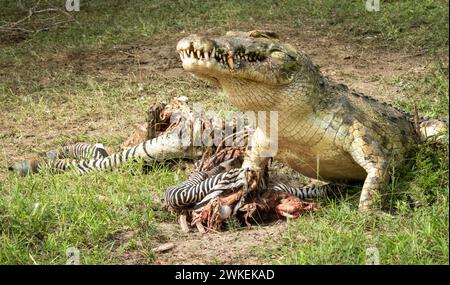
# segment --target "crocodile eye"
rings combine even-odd
[[[259,38],[274,39],[278,39],[279,37],[276,32],[271,31],[263,30],[254,30],[249,32],[249,36],[255,38]]]
[[[288,57],[286,54],[286,53],[279,51],[272,51],[274,52],[270,52],[272,53],[270,54],[272,58],[279,59],[284,59]]]

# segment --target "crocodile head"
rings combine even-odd
[[[223,83],[231,79],[238,79],[272,85],[283,85],[288,84],[293,80],[294,76],[298,69],[299,59],[300,55],[293,47],[287,44],[282,44],[275,33],[270,31],[252,31],[248,32],[227,32],[225,36],[211,38],[194,34],[187,37],[179,41],[177,45],[177,50],[180,55],[184,69],[192,73],[198,77],[205,79],[220,87],[224,87]]]

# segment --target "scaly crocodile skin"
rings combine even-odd
[[[306,176],[330,182],[348,183],[358,181],[364,181],[359,205],[360,209],[369,209],[376,194],[389,180],[388,170],[392,167],[402,167],[414,151],[418,142],[427,137],[416,130],[412,116],[389,105],[358,93],[342,85],[336,84],[323,77],[318,69],[304,53],[296,51],[292,46],[280,42],[276,33],[265,31],[253,31],[249,32],[228,32],[225,36],[215,37],[192,35],[180,40],[177,47],[185,70],[222,88],[231,103],[242,111],[278,111],[278,150],[275,157]],[[264,169],[269,159],[260,156],[262,151],[267,151],[271,142],[265,132],[257,130],[253,139],[253,147],[247,151],[244,166],[260,173]],[[443,122],[435,120],[432,130],[439,130],[448,128]],[[430,128],[429,121],[419,123]]]

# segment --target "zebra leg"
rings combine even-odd
[[[337,192],[341,192],[340,191],[347,186],[346,185],[333,183],[328,183],[320,185],[315,183],[301,186],[297,187],[290,186],[286,184],[278,182],[274,183],[270,182],[269,185],[268,190],[280,192],[285,192],[295,196],[302,200],[306,199],[310,199],[321,198],[333,195]]]
[[[52,161],[57,165],[65,159],[83,160],[84,159],[99,159],[104,158],[109,156],[107,152],[102,144],[97,144],[93,145],[84,143],[78,143],[62,147],[55,150],[51,150],[45,153],[45,158],[36,160],[26,160],[16,163],[8,169],[24,176],[30,173],[36,173],[41,168],[45,165],[52,165]],[[51,161],[47,161],[47,159]]]
[[[166,207],[170,207],[174,210],[180,212],[179,222],[182,230],[187,233],[189,230],[187,223],[187,213],[186,209],[193,205],[205,197],[208,193],[218,182],[226,177],[224,172],[227,172],[240,166],[240,160],[237,158],[233,158],[222,163],[208,171],[195,173],[190,176],[188,180],[179,185],[173,187],[169,187],[165,192],[163,204]],[[193,221],[192,225],[195,224],[199,232],[205,233],[206,231],[200,221]]]
[[[232,161],[227,161],[207,172],[197,172],[190,176],[188,180],[176,186],[169,187],[164,194],[164,204],[175,210],[185,210],[194,207],[198,207],[201,203],[205,203],[210,200],[206,196],[213,194],[218,195],[222,192],[221,185],[225,184],[227,185],[237,177],[241,170],[237,168],[231,168],[234,166]]]
[[[70,145],[64,146],[60,148],[46,152],[46,157],[50,159],[74,159],[78,160],[89,159],[98,159],[103,158],[109,156],[106,150],[102,144],[98,143],[94,145],[89,144],[85,143],[78,143]]]

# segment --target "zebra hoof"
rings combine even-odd
[[[8,168],[10,170],[23,176],[25,176],[31,173],[37,172],[37,162],[33,161],[25,160],[20,162],[14,163],[14,165]]]
[[[46,157],[49,159],[54,160],[58,158],[58,154],[56,150],[53,150],[46,152]]]

